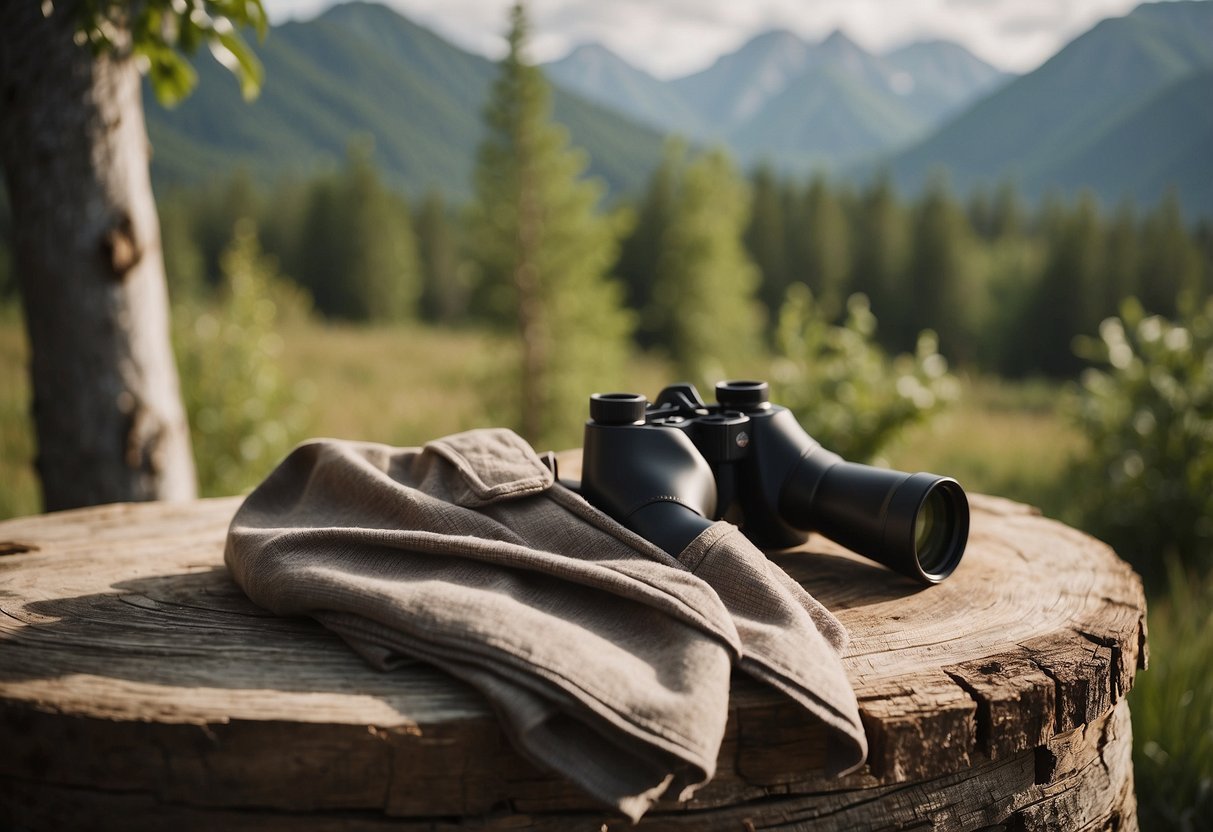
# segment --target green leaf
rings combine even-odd
[[[246,101],[255,100],[259,94],[263,78],[263,66],[252,50],[236,31],[230,30],[225,32],[217,32],[209,44],[213,56],[224,66],[236,76],[240,84],[242,95]]]
[[[167,107],[176,106],[191,93],[197,82],[197,73],[190,63],[176,51],[159,43],[145,42],[136,47],[136,54],[146,58],[148,64],[147,71],[154,93],[161,104]]]

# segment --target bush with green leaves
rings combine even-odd
[[[1080,342],[1080,351],[1100,366],[1085,371],[1074,417],[1090,443],[1089,453],[1072,470],[1082,526],[1107,541],[1142,573],[1149,587],[1161,578],[1168,557],[1207,573],[1213,565],[1213,297],[1200,306],[1191,303],[1177,322],[1146,314],[1134,299],[1123,303],[1120,318],[1109,318],[1100,325],[1100,337]]]
[[[236,227],[232,241],[220,260],[223,280],[214,303],[189,302],[174,309],[175,347],[196,462],[200,495],[213,496],[241,493],[259,482],[294,444],[306,435],[308,388],[290,384],[277,365],[283,342],[276,329],[281,322],[306,316],[311,304],[306,294],[277,274],[275,264],[261,253],[252,222],[242,221]]]
[[[1149,615],[1150,668],[1138,676],[1129,697],[1134,733],[1134,770],[1141,829],[1192,832],[1206,828],[1213,816],[1213,675],[1210,671],[1210,658],[1213,654],[1213,573],[1197,580],[1172,559],[1168,568],[1167,597],[1152,600]]]
[[[771,375],[774,399],[792,410],[806,431],[826,447],[853,461],[869,462],[905,428],[922,421],[958,396],[959,388],[931,331],[924,331],[918,336],[916,353],[889,357],[875,342],[876,321],[863,294],[852,295],[847,302],[847,316],[841,325],[834,324],[803,283],[792,284],[780,312]]]

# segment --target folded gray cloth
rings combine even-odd
[[[224,557],[235,580],[253,601],[281,615],[310,615],[338,634],[373,665],[386,670],[417,658],[442,668],[479,689],[496,710],[506,733],[520,751],[636,820],[664,793],[684,798],[713,775],[727,716],[730,669],[734,664],[789,695],[835,731],[839,770],[860,765],[867,751],[854,697],[837,656],[845,635],[836,620],[726,522],[704,531],[676,560],[561,487],[526,442],[507,430],[476,430],[432,442],[420,450],[327,439],[300,445],[246,500],[233,518]]]

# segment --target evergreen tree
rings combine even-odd
[[[194,211],[190,200],[181,191],[175,191],[157,202],[160,220],[161,242],[170,300],[173,304],[202,296],[207,285],[205,259],[201,248],[198,244],[194,226]]]
[[[850,231],[846,214],[840,201],[823,176],[813,176],[804,197],[804,204],[800,222],[793,233],[803,238],[801,258],[797,264],[800,277],[809,287],[828,317],[839,318],[843,311],[843,302],[848,293],[851,272],[849,235]]]
[[[460,320],[466,311],[468,300],[468,291],[465,274],[461,264],[458,243],[441,194],[431,189],[425,196],[414,217],[414,230],[417,241],[422,286],[419,302],[419,311],[423,318],[430,321],[449,324]]]
[[[276,258],[285,275],[298,282],[298,277],[307,267],[302,256],[303,228],[309,210],[313,182],[288,178],[279,179],[265,194],[258,222],[258,235],[265,253]]]
[[[315,182],[301,230],[297,279],[312,293],[317,307],[326,315],[353,320],[395,321],[413,316],[420,289],[420,273],[410,214],[404,200],[388,191],[380,181],[368,148],[352,147],[344,171]]]
[[[1125,201],[1119,207],[1107,227],[1105,234],[1105,261],[1103,289],[1100,307],[1101,318],[1117,314],[1123,300],[1137,295],[1139,290],[1138,279],[1140,252],[1140,244],[1136,211],[1132,201]]]
[[[613,271],[624,283],[628,307],[636,310],[645,310],[651,299],[653,282],[672,208],[677,172],[675,168],[679,155],[671,147],[667,148],[662,160],[651,176],[644,196],[637,210],[635,221],[623,239],[618,260]],[[639,333],[642,344],[649,345],[647,335],[643,330]]]
[[[1056,376],[1072,376],[1083,366],[1073,350],[1073,343],[1076,336],[1094,334],[1101,319],[1104,236],[1097,203],[1091,192],[1084,192],[1072,213],[1058,219],[1052,227],[1047,261],[1027,310],[1027,319],[1021,323],[1021,331],[1031,335],[1021,340],[1020,349],[1025,371],[1039,371]]]
[[[929,184],[915,211],[905,299],[909,328],[899,334],[902,348],[912,348],[918,331],[932,328],[938,335],[940,352],[954,362],[964,363],[974,358],[973,327],[973,278],[968,263],[969,231],[966,220],[950,193],[946,179],[936,175]]]
[[[744,238],[748,252],[760,271],[759,297],[766,308],[769,320],[776,320],[790,281],[787,260],[788,250],[786,238],[783,191],[771,167],[765,164],[757,169],[752,178],[752,204],[749,223]]]
[[[1183,222],[1178,195],[1172,188],[1156,209],[1146,217],[1142,232],[1138,280],[1141,302],[1147,311],[1174,318],[1180,306],[1181,295],[1187,294],[1194,300],[1201,292],[1201,270],[1199,253]]]
[[[596,213],[602,190],[600,184],[581,178],[587,164],[584,155],[569,148],[566,130],[550,121],[550,90],[540,71],[524,58],[529,26],[521,2],[512,7],[507,56],[501,61],[485,112],[487,135],[479,150],[474,182],[476,196],[469,219],[471,254],[479,270],[481,305],[500,322],[513,321],[520,336],[520,429],[532,443],[553,435],[558,426],[577,422],[589,392],[622,384],[632,323],[622,304],[622,291],[606,274],[617,256],[618,224]]]
[[[756,352],[759,346],[760,309],[755,298],[759,272],[747,255],[742,239],[750,205],[746,186],[723,151],[714,150],[688,162],[671,162],[678,170],[672,214],[658,262],[652,300],[646,322],[670,354],[681,376],[703,383],[726,375],[728,366],[735,366]],[[670,153],[682,155],[681,147],[674,146]]]
[[[994,203],[987,187],[983,184],[978,184],[970,193],[966,209],[968,221],[973,232],[980,238],[987,241],[995,238]]]
[[[891,180],[887,174],[881,174],[861,197],[854,224],[852,263],[852,289],[867,295],[871,309],[884,328],[876,333],[885,346],[893,346],[892,333],[908,331],[909,327],[904,320],[905,303],[900,277],[904,272],[909,243],[905,213],[895,194]]]
[[[1017,188],[1011,179],[1000,184],[995,193],[990,209],[988,234],[989,239],[998,240],[1021,235],[1024,231],[1025,223],[1024,217],[1025,209]]]

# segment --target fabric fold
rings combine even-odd
[[[431,663],[477,688],[491,704],[512,744],[536,763],[559,772],[597,798],[636,821],[659,797],[685,797],[713,776],[728,712],[730,670],[736,666],[777,687],[846,738],[846,768],[862,753],[862,729],[837,654],[843,632],[834,619],[728,524],[716,524],[675,560],[559,485],[528,444],[508,430],[457,433],[420,448],[394,448],[373,443],[315,439],[295,449],[240,506],[229,529],[224,558],[235,580],[254,602],[280,615],[310,615],[339,635],[371,664],[385,671],[412,659]]]
[[[832,773],[843,774],[860,767],[866,759],[867,745],[854,694],[841,663],[840,654],[846,643],[846,632],[837,619],[776,564],[772,563],[737,527],[722,520],[700,534],[678,557],[696,575],[713,587],[732,616],[742,645],[738,668],[781,691],[819,719],[833,732],[831,747],[834,752],[829,762]]]

